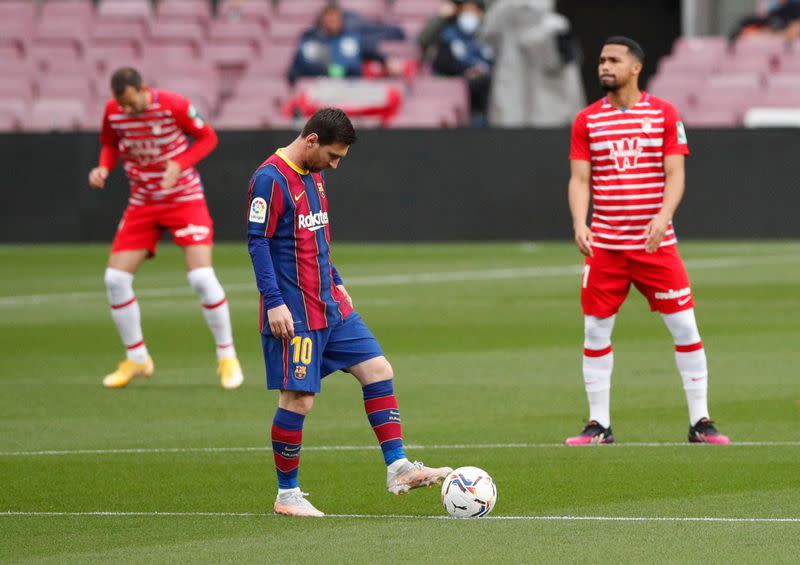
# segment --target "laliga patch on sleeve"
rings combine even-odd
[[[249,220],[250,222],[263,223],[265,222],[266,216],[267,205],[265,200],[260,197],[255,197],[252,201],[250,209]]]
[[[677,122],[676,126],[677,130],[677,138],[678,144],[687,144],[687,137],[685,129],[683,122]]]
[[[202,115],[193,104],[190,104],[188,110],[188,116],[193,119],[195,127],[199,129],[203,128],[205,124],[204,118]]]

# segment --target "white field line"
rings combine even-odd
[[[795,517],[773,518],[743,517],[709,517],[655,516],[535,516],[517,515],[505,516],[485,516],[480,520],[499,521],[532,521],[553,522],[576,521],[609,522],[694,522],[727,523],[800,523],[800,518]],[[236,517],[253,518],[276,517],[274,513],[229,512],[122,512],[106,511],[84,512],[44,512],[6,511],[0,513],[0,517],[199,517],[208,517],[221,518]],[[361,514],[325,514],[326,519],[425,520],[455,520],[445,515]]]
[[[149,454],[212,453],[272,452],[272,446],[243,446],[241,447],[199,447],[93,449],[22,451],[0,451],[0,457],[25,457],[48,456]],[[408,450],[454,450],[477,449],[545,449],[556,448],[581,450],[581,447],[568,447],[561,443],[508,443],[504,444],[461,444],[405,445]],[[685,442],[630,442],[599,446],[591,446],[584,448],[617,449],[629,447],[640,448],[652,448],[675,447],[703,449],[702,445]],[[735,442],[725,447],[707,447],[713,449],[727,449],[737,447],[800,447],[800,441],[781,441],[745,442]],[[313,451],[370,451],[379,449],[377,445],[334,445],[330,446],[305,446],[301,449],[306,452]]]
[[[486,281],[532,278],[543,278],[579,275],[583,268],[579,265],[560,265],[522,268],[514,268],[441,272],[427,272],[403,274],[377,275],[346,278],[345,282],[348,287],[381,286],[399,286],[417,284],[427,284]],[[800,255],[775,255],[760,257],[744,256],[713,259],[689,260],[685,262],[688,268],[696,269],[738,268],[759,265],[767,265],[800,262]],[[105,300],[105,293],[101,291],[0,296],[0,307],[7,307],[43,304],[41,303],[92,300]],[[166,287],[136,290],[137,296],[154,298],[192,295],[188,285],[177,287]],[[235,292],[256,292],[255,282],[226,284],[225,288],[228,294]]]

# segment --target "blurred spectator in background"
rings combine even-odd
[[[731,35],[732,40],[744,35],[765,35],[782,36],[788,40],[800,38],[800,0],[780,0],[772,4],[766,14],[754,14],[741,19]]]
[[[323,9],[315,26],[304,33],[288,75],[290,83],[301,77],[327,77],[338,78],[362,76],[364,61],[376,61],[387,67],[388,74],[396,74],[402,71],[402,66],[392,60],[388,60],[377,48],[377,41],[403,35],[402,30],[379,24],[369,24],[357,14],[346,15],[342,9],[335,5],[330,5]]]
[[[441,34],[445,27],[454,24],[463,0],[447,0],[440,5],[438,14],[429,19],[422,30],[418,35],[417,42],[422,52],[428,59],[433,60],[438,46]]]
[[[489,108],[489,122],[493,127],[551,127],[568,125],[585,104],[576,46],[570,31],[570,23],[565,17],[554,12],[554,0],[497,0],[488,11],[481,32],[482,39],[493,48],[496,57]]]
[[[473,125],[485,125],[485,116],[488,105],[493,59],[492,50],[478,38],[478,34],[484,14],[484,0],[464,0],[459,6],[454,22],[447,25],[440,32],[436,55],[432,67],[437,74],[448,76],[463,76],[468,82]]]

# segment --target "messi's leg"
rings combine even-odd
[[[319,516],[323,515],[305,497],[299,486],[298,477],[304,419],[313,406],[315,395],[321,388],[319,349],[323,347],[326,334],[325,330],[297,334],[292,340],[280,339],[268,334],[261,335],[266,371],[267,388],[280,391],[279,404],[274,417],[271,435],[278,481],[278,493],[275,504],[275,513],[302,516]]]
[[[376,340],[358,313],[354,312],[332,330],[325,349],[323,361],[323,375],[342,368],[352,374],[362,386],[365,411],[381,448],[387,469],[387,489],[393,494],[407,493],[411,489],[442,481],[452,469],[448,467],[429,468],[418,462],[412,462],[407,459],[404,448],[400,413],[393,387],[393,370]]]
[[[189,283],[200,299],[204,316],[215,341],[218,364],[217,372],[222,386],[227,389],[236,389],[243,383],[243,376],[234,345],[229,309],[224,289],[217,279],[212,262],[213,224],[204,201],[191,203],[176,210],[168,225],[173,234],[176,243],[184,248],[185,260]]]
[[[153,373],[154,367],[143,338],[140,308],[133,290],[133,282],[135,274],[147,258],[154,255],[160,232],[156,224],[157,213],[154,209],[136,206],[127,208],[116,234],[104,276],[104,280],[112,316],[126,351],[126,359],[120,363],[117,369],[103,378],[103,385],[108,388],[123,388],[134,378],[139,376],[150,377]]]

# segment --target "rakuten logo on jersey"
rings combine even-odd
[[[640,144],[640,138],[634,137],[632,138],[626,138],[619,140],[614,140],[610,142],[611,146],[610,153],[611,158],[615,163],[618,170],[623,171],[637,166],[638,157],[641,155],[642,151]]]
[[[327,212],[320,212],[313,214],[299,215],[297,220],[298,228],[305,228],[312,232],[324,228],[329,222],[328,216]]]

